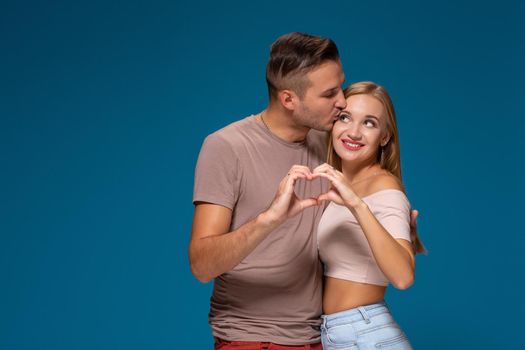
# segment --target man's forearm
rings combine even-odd
[[[315,198],[298,199],[294,192],[295,182],[299,179],[306,179],[311,177],[309,168],[299,165],[293,165],[288,174],[281,181],[275,197],[267,210],[261,213],[254,219],[244,224],[234,231],[227,232],[231,222],[231,211],[227,213],[216,211],[221,207],[210,203],[211,207],[206,206],[201,208],[197,207],[194,216],[194,230],[189,250],[190,262],[192,272],[201,282],[206,282],[232,269],[254,250],[271,232],[287,219],[296,215],[304,209],[319,204]]]
[[[194,239],[190,242],[189,253],[191,269],[196,278],[202,282],[207,282],[216,277],[232,269],[237,265],[257,247],[273,230],[279,226],[281,222],[270,218],[265,211],[254,219],[246,223],[235,230],[225,234],[208,236]]]

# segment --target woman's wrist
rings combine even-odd
[[[369,211],[369,208],[367,204],[360,198],[358,198],[355,202],[347,205],[347,206],[349,209],[354,215],[354,216],[358,216],[358,215],[366,212]]]

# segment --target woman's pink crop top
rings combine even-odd
[[[327,207],[323,214],[318,227],[318,246],[320,257],[324,264],[326,276],[358,282],[386,286],[389,282],[377,265],[372,253],[365,235],[357,221],[349,209],[331,202]],[[384,228],[396,239],[404,239],[410,241],[410,203],[403,192],[395,189],[388,189],[379,191],[363,198],[367,205]]]

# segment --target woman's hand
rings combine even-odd
[[[328,179],[331,183],[331,187],[329,191],[317,197],[319,201],[332,201],[337,204],[346,206],[351,210],[363,204],[364,203],[360,197],[355,194],[349,182],[345,177],[342,172],[338,171],[328,164],[324,163],[313,170],[313,177],[320,177]]]

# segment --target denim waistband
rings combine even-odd
[[[366,323],[370,323],[370,317],[381,314],[390,312],[386,303],[383,301],[376,303],[362,306],[339,312],[331,314],[321,316],[322,320],[322,326],[326,327],[335,325],[339,323],[346,323],[360,321],[364,320]]]

